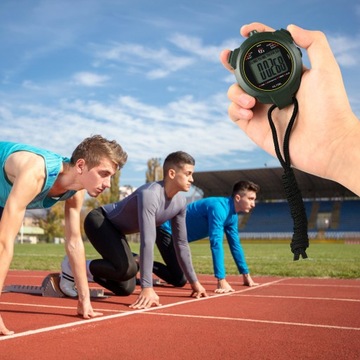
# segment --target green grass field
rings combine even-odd
[[[360,279],[360,245],[340,244],[311,244],[307,251],[309,258],[305,260],[294,261],[288,244],[268,243],[250,243],[246,242],[243,246],[252,277],[262,275],[289,277],[327,277]],[[16,244],[11,269],[22,270],[38,270],[59,271],[61,262],[65,252],[63,245],[45,244],[32,245],[28,244]],[[210,248],[208,241],[199,241],[190,244],[195,269],[198,274],[213,274]],[[237,270],[226,242],[225,243],[225,261],[227,274],[238,274]],[[97,253],[89,243],[85,243],[87,258],[92,259],[97,258]],[[134,252],[138,252],[139,244],[131,243],[131,247]],[[157,251],[155,247],[155,258],[161,261]]]

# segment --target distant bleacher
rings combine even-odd
[[[293,227],[293,223],[289,209],[289,206],[287,202],[279,202],[275,203],[258,203],[253,211],[244,225],[239,227],[244,231],[249,232],[256,232],[260,231],[265,232],[291,232]],[[307,214],[309,212],[306,210]]]
[[[355,201],[349,201],[351,200],[342,202],[342,206],[341,206],[339,226],[337,230],[342,231],[359,231],[360,229],[360,202],[359,200]]]
[[[327,200],[305,201],[304,204],[308,222],[308,232],[309,238],[316,238],[347,239],[356,238],[360,239],[360,200]],[[293,220],[291,216],[288,202],[258,202],[251,214],[240,216],[239,221],[239,229],[241,238],[287,238],[292,236],[293,232]]]

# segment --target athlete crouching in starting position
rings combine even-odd
[[[259,284],[254,282],[250,275],[246,261],[244,252],[239,239],[238,220],[238,216],[239,212],[248,213],[255,207],[256,194],[260,189],[259,185],[249,181],[237,181],[232,188],[232,195],[229,197],[209,197],[187,204],[186,218],[188,241],[191,242],[207,238],[209,239],[213,262],[214,275],[217,279],[217,286],[216,293],[226,293],[235,291],[227,281],[226,276],[224,253],[224,233],[225,233],[232,255],[237,267],[243,278],[243,284],[246,286],[254,286]],[[154,262],[153,272],[159,277],[169,283],[175,286],[183,286],[185,283],[183,279],[184,276],[178,264],[174,249],[171,228],[169,222],[166,222],[157,228],[157,236],[156,243],[165,263]]]
[[[20,229],[26,209],[41,209],[50,207],[59,201],[65,201],[65,248],[73,269],[79,295],[77,313],[85,318],[95,317],[102,314],[93,310],[90,301],[90,294],[86,276],[85,255],[80,229],[80,214],[86,189],[90,196],[96,197],[104,190],[110,186],[110,179],[115,173],[118,168],[123,166],[127,159],[127,155],[115,141],[109,141],[98,135],[86,139],[76,147],[70,159],[46,150],[23,144],[8,142],[0,142],[0,286],[2,290],[13,255],[14,240]],[[0,315],[0,335],[10,335],[14,333],[6,327]]]
[[[140,233],[140,275],[141,291],[136,301],[130,307],[138,309],[148,308],[153,305],[160,306],[159,297],[153,289],[152,276],[154,253],[154,246],[156,238],[156,227],[170,219],[172,229],[175,249],[182,269],[193,290],[191,295],[198,298],[207,296],[206,291],[197,279],[192,263],[190,249],[188,244],[185,218],[186,210],[186,199],[179,191],[188,191],[193,181],[193,174],[195,162],[192,156],[179,150],[167,156],[163,164],[164,180],[145,184],[130,195],[121,201],[92,210],[87,216],[84,224],[86,233],[90,241],[103,258],[87,261],[88,279],[96,282],[117,295],[124,296],[131,295],[135,288],[138,266],[126,238],[126,234]],[[67,274],[68,285],[71,285],[71,270],[65,258],[62,264],[62,272]],[[71,289],[68,293],[69,296],[74,296],[75,289]]]

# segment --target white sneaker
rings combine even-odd
[[[78,295],[72,271],[70,265],[69,260],[67,256],[65,256],[61,264],[60,284],[59,285],[61,290],[66,296],[73,297],[77,297]]]

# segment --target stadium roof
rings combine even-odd
[[[194,172],[194,185],[199,188],[204,192],[204,197],[215,196],[230,196],[233,184],[240,180],[246,180],[251,181],[260,185],[261,189],[257,197],[258,200],[277,200],[286,199],[282,181],[283,170],[280,166],[279,168],[267,168],[243,170],[214,171],[206,172]],[[357,197],[356,195],[338,183],[305,173],[294,168],[294,173],[300,190],[304,199],[332,198],[342,198]]]

